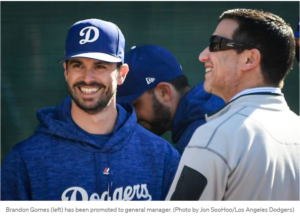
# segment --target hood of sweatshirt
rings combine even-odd
[[[97,144],[97,142],[91,137],[89,135],[78,129],[78,127],[71,117],[71,97],[69,96],[61,102],[58,106],[40,109],[37,113],[37,117],[40,122],[39,126],[37,127],[36,132],[54,135],[62,138],[75,141],[81,144],[82,148],[95,152],[108,153],[113,153],[121,149],[125,145],[127,140],[129,140],[134,129],[134,126],[137,120],[134,111],[133,107],[129,104],[117,105],[118,114],[118,118],[113,132],[111,137],[108,142],[102,145]]]
[[[193,88],[185,95],[184,95],[179,104],[174,117],[172,127],[172,142],[177,143],[180,139],[185,130],[189,127],[188,126],[194,122],[201,120],[203,120],[198,123],[205,123],[205,115],[213,112],[221,108],[226,103],[220,98],[212,94],[208,93],[204,90],[203,82]]]

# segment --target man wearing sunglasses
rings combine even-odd
[[[166,200],[299,200],[299,146],[300,118],[290,110],[281,91],[284,79],[291,69],[295,54],[295,43],[292,29],[279,17],[271,13],[255,10],[241,9],[227,10],[220,16],[219,23],[209,42],[209,46],[199,55],[199,60],[205,64],[205,78],[204,89],[223,98],[227,105],[217,112],[207,117],[207,123],[196,130],[183,155],[174,180],[167,196]]]

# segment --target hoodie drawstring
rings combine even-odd
[[[95,161],[96,165],[96,176],[97,188],[97,192],[99,193],[101,192],[100,179],[101,174],[100,171],[99,164],[100,166],[99,158],[97,153],[94,153],[94,157],[96,162]]]
[[[107,154],[108,164],[109,172],[108,177],[109,175],[108,184],[108,195],[111,199],[112,201],[112,189],[111,191],[113,183],[112,182],[112,169],[110,165],[111,155],[110,153]]]
[[[112,187],[113,183],[112,176],[112,172],[110,164],[111,160],[111,155],[109,152],[107,155],[108,167],[107,165],[108,171],[108,183],[107,181],[108,190],[107,188],[108,196],[107,200],[112,200]],[[94,155],[96,163],[96,172],[97,190],[98,194],[101,195],[101,171],[99,167],[100,163],[99,155],[98,153],[94,153]]]

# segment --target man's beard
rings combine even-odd
[[[76,88],[79,90],[76,91],[81,91],[77,87],[78,86],[93,87],[100,87],[99,92],[102,88],[106,89],[106,86],[100,83],[96,82],[95,82],[88,84],[82,81],[83,82],[78,82],[74,84],[72,88],[71,88],[69,84],[67,84],[68,88],[68,90],[73,100],[78,107],[84,111],[89,114],[96,114],[100,112],[109,105],[116,91],[114,91],[110,88],[105,92],[104,90],[103,92],[98,99],[93,99],[95,98],[89,99],[83,99],[78,96],[75,91],[72,91]],[[84,102],[92,102],[90,101],[95,101],[92,103],[87,104]]]
[[[152,121],[148,123],[151,125],[151,132],[153,132],[155,134],[160,136],[170,129],[171,119],[171,113],[169,108],[160,103],[156,97],[155,93],[153,91],[152,95],[153,103],[153,109],[154,117]]]

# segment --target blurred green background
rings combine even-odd
[[[262,9],[279,15],[295,29],[297,25],[299,13],[299,2],[260,2],[255,2],[1,2],[1,147],[1,157],[2,161],[9,150],[17,143],[31,136],[38,123],[36,117],[36,111],[42,107],[55,106],[68,94],[63,74],[63,66],[57,62],[64,54],[64,45],[69,26],[77,21],[90,18],[97,18],[113,22],[119,26],[126,39],[126,52],[134,45],[153,44],[163,46],[172,52],[182,66],[184,74],[188,77],[191,87],[204,80],[204,65],[197,60],[200,53],[207,45],[210,35],[214,32],[218,18],[224,10],[235,8],[243,8]],[[299,66],[295,60],[293,69],[287,77],[283,91],[291,109],[299,115]],[[170,132],[163,136],[170,141]]]

